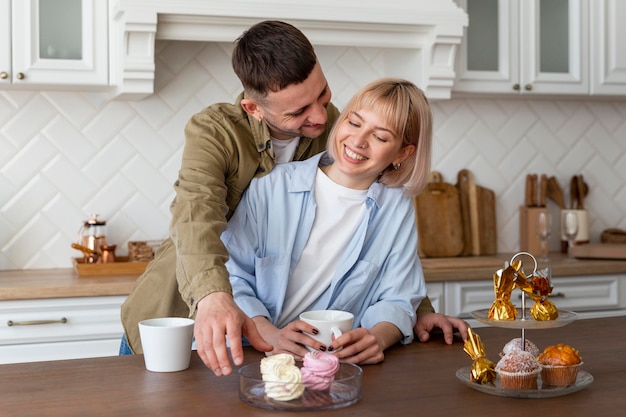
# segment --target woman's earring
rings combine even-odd
[[[392,165],[394,170],[398,171],[400,169],[401,165],[401,163],[395,163]]]

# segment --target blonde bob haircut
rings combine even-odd
[[[428,101],[422,90],[409,81],[397,78],[383,78],[369,84],[356,93],[343,110],[330,133],[327,148],[328,154],[334,160],[338,159],[333,150],[336,137],[336,127],[343,123],[351,112],[366,110],[380,114],[392,130],[402,138],[402,147],[415,144],[416,150],[401,163],[400,167],[396,169],[391,165],[380,174],[378,181],[390,187],[403,187],[406,194],[410,196],[415,196],[427,185],[431,162],[432,126],[432,115]]]

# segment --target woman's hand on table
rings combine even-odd
[[[233,363],[238,366],[243,363],[242,335],[246,337],[252,346],[259,351],[268,351],[273,348],[260,335],[253,320],[248,317],[235,303],[231,294],[224,292],[216,292],[206,296],[198,302],[194,328],[194,335],[198,353],[203,361],[217,376],[228,375],[232,372],[232,366],[230,362],[226,337],[229,342]]]
[[[354,329],[346,333],[335,339],[329,348],[329,353],[334,353],[342,361],[355,364],[375,364],[384,361],[384,350],[399,341],[402,335],[399,329],[393,324],[386,322],[382,322],[375,325],[372,329],[360,328]]]
[[[430,338],[430,333],[437,328],[443,332],[445,342],[448,344],[452,344],[454,339],[453,334],[456,328],[459,332],[464,342],[467,338],[467,331],[470,326],[468,323],[461,319],[444,315],[440,313],[430,313],[419,316],[414,327],[414,331],[416,338],[422,342],[427,342]]]

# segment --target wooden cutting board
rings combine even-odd
[[[419,238],[419,251],[421,257],[451,257],[458,256],[462,253],[464,243],[458,190],[454,185],[445,183],[439,171],[432,171],[429,184],[423,192],[414,198],[414,203],[416,211],[416,220]]]
[[[472,174],[468,169],[464,169],[458,172],[457,181],[457,187],[459,191],[459,197],[464,234],[464,248],[462,252],[463,256],[474,255],[493,255],[497,253],[497,233],[495,199],[495,194],[492,190],[476,185]]]
[[[573,255],[577,258],[604,259],[626,259],[626,244],[622,243],[590,243],[573,246],[572,251]]]

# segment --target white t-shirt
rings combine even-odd
[[[311,232],[301,257],[296,265],[292,275],[289,279],[283,309],[276,326],[281,328],[290,322],[298,318],[300,312],[305,311],[312,305],[329,286],[337,266],[344,255],[345,250],[360,224],[365,213],[365,201],[368,190],[356,190],[344,187],[332,181],[322,170],[318,168],[315,180],[314,193],[316,204],[316,213]]]
[[[295,137],[291,139],[286,140],[282,140],[276,139],[272,137],[272,144],[274,151],[275,159],[276,163],[284,163],[292,161],[299,143],[300,137]]]

